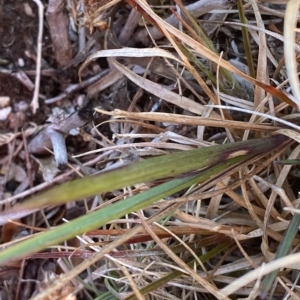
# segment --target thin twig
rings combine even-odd
[[[39,0],[31,0],[33,1],[37,4],[38,8],[39,22],[38,34],[37,45],[37,58],[36,71],[35,86],[33,98],[31,104],[32,108],[34,115],[39,107],[39,101],[38,103],[40,85],[41,71],[42,48],[43,27],[44,7],[41,1]]]
[[[121,44],[125,44],[129,41],[132,36],[132,35],[138,24],[139,20],[141,17],[140,13],[133,8],[132,8],[130,13],[125,24],[122,29],[119,35],[118,40]]]
[[[0,68],[0,73],[5,74],[7,74],[15,78],[26,87],[29,91],[33,91],[34,89],[34,85],[33,83],[28,77],[24,71],[20,70],[16,72],[11,70],[3,69],[5,68]]]
[[[25,157],[26,160],[27,174],[29,182],[29,186],[32,188],[33,187],[32,172],[32,166],[29,158],[29,154],[27,142],[26,137],[24,130],[22,130],[22,137],[24,145]]]
[[[106,70],[92,77],[87,79],[81,83],[73,84],[67,87],[63,93],[56,97],[45,100],[46,105],[47,104],[51,104],[64,99],[76,92],[89,86],[95,83],[103,77],[106,76],[109,72],[109,70]]]
[[[47,9],[46,14],[46,18],[49,26],[49,30],[51,37],[52,43],[57,64],[58,64],[59,68],[64,68],[71,59],[72,57],[72,46],[71,44],[68,30],[69,26],[69,19],[66,12],[65,5],[65,0],[49,0]]]

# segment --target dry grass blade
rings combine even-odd
[[[221,290],[225,297],[233,294],[243,287],[263,276],[271,272],[281,268],[290,268],[298,270],[299,268],[300,253],[295,253],[297,254],[292,254],[268,263],[264,264],[258,268],[254,270],[249,272],[236,280]]]
[[[171,59],[176,61],[180,63],[180,64],[184,64],[184,63],[168,51],[158,48],[146,48],[142,49],[134,48],[120,48],[122,49],[118,49],[104,50],[98,51],[88,57],[88,58],[81,66],[78,73],[79,73],[79,77],[81,77],[82,70],[93,60],[97,58],[104,57],[162,57]]]
[[[116,68],[130,79],[139,86],[160,98],[165,100],[178,106],[188,110],[196,114],[202,115],[205,109],[202,105],[183,96],[173,92],[162,86],[149,80],[137,75],[136,74],[120,64],[116,60],[111,60]]]
[[[203,114],[204,110],[203,106],[183,96],[177,94],[167,89],[162,86],[140,76],[131,71],[127,68],[116,61],[112,59],[111,61],[114,66],[122,73],[143,89],[152,93],[157,96],[178,106],[200,115]],[[90,56],[79,69],[79,77],[81,77],[82,70],[93,60],[98,57],[104,57],[127,56],[139,57],[156,56],[163,57],[172,59],[181,63],[183,63],[170,53],[164,50],[155,48],[151,49],[138,49],[124,48],[126,49],[108,50],[103,50],[96,53]],[[217,116],[215,113],[215,117]]]
[[[35,57],[42,50],[32,48],[40,34],[25,28],[37,28],[39,16],[35,4],[10,1],[0,11],[0,30],[3,34],[0,63],[0,92],[4,91],[0,107],[0,194],[3,210],[0,216],[1,235],[0,267],[0,294],[2,298],[47,299],[58,298],[112,300],[157,299],[253,299],[258,296],[278,299],[299,298],[299,254],[287,254],[297,252],[300,242],[298,209],[300,204],[299,194],[300,114],[295,111],[300,106],[298,68],[298,16],[299,0],[292,0],[287,4],[282,0],[250,1],[215,0],[171,1],[124,0],[50,0],[46,14],[47,26],[43,26],[43,56],[40,73],[34,70],[41,57]],[[34,115],[29,109],[34,85],[30,78],[41,76],[39,115]],[[64,17],[61,35],[57,37],[58,20],[47,18],[53,4]],[[24,11],[30,26],[15,26],[16,12]],[[48,273],[48,262],[54,276],[45,288],[41,288],[42,274]],[[82,106],[90,113],[86,123],[82,114]],[[59,166],[69,168],[58,175],[55,158]],[[25,58],[23,49],[16,49],[21,43],[26,46]],[[47,180],[45,175],[50,168],[52,178]],[[38,270],[34,275],[27,275],[31,269]],[[51,156],[45,148],[55,149]],[[19,55],[11,56],[11,48]],[[59,56],[66,50],[67,57]]]
[[[252,77],[255,78],[255,74],[254,67],[253,58],[251,52],[251,47],[250,43],[249,34],[246,26],[243,26],[242,28],[243,44],[244,42],[245,51],[247,59],[249,70]],[[241,21],[241,23],[246,24],[247,22],[243,6],[241,0],[238,0],[237,3],[239,12],[239,16]]]
[[[267,70],[267,57],[266,52],[267,54],[267,49],[266,36],[264,32],[264,24],[258,8],[257,3],[253,0],[251,0],[251,2],[255,15],[258,26],[262,29],[259,32],[259,48],[258,59],[259,63],[257,66],[256,75],[256,79],[261,82],[267,84],[269,80],[266,70]],[[257,108],[261,101],[265,96],[265,92],[263,88],[258,86],[255,87],[254,103],[254,107]]]
[[[290,129],[279,129],[276,133],[285,135],[296,141],[300,144],[300,133]]]
[[[243,122],[235,121],[230,121],[228,120],[224,121],[217,119],[213,119],[214,115],[210,118],[189,116],[183,115],[163,113],[158,113],[144,112],[140,113],[130,112],[114,109],[116,110],[109,112],[96,107],[96,111],[105,114],[113,116],[115,118],[131,118],[140,120],[144,120],[162,122],[168,122],[176,124],[181,124],[203,126],[207,126],[229,128],[237,128],[254,130],[263,131],[275,131],[277,128],[279,131],[279,127],[272,126],[261,124],[248,124]],[[228,107],[222,106],[212,106],[215,107],[226,108]],[[230,109],[235,109],[234,107]]]
[[[205,57],[211,61],[238,75],[250,82],[261,87],[284,102],[285,102],[294,107],[297,106],[293,99],[291,99],[285,94],[272,88],[272,87],[252,78],[233,66],[233,65],[223,59],[219,59],[219,56],[202,45],[187,35],[172,26],[163,20],[158,16],[157,16],[146,2],[142,0],[138,0],[137,2],[142,9],[158,24],[160,29],[165,33],[171,34],[175,36],[185,43],[201,55]]]
[[[290,82],[295,98],[295,102],[297,103],[298,109],[300,109],[300,98],[299,79],[297,73],[297,66],[295,56],[295,28],[297,20],[299,8],[299,0],[292,0],[288,1],[286,9],[284,27],[284,36],[285,40],[284,47],[285,61],[288,75]]]
[[[69,281],[77,275],[86,270],[88,267],[97,262],[107,254],[115,249],[126,241],[140,232],[144,230],[144,226],[140,225],[133,228],[119,238],[102,248],[100,252],[94,254],[90,259],[83,262],[75,268],[70,272],[62,276],[60,280],[53,283],[49,288],[38,295],[31,300],[43,300],[45,296],[54,291],[63,287],[65,282]],[[177,208],[183,204],[176,204],[165,208],[160,212],[148,219],[146,222],[150,224],[154,221],[162,217],[171,211]]]
[[[276,117],[258,112],[254,111],[250,111],[245,109],[243,109],[236,107],[228,107],[220,105],[207,105],[207,107],[212,107],[226,109],[230,110],[241,111],[250,114],[265,117],[273,120],[288,126],[295,129],[299,131],[300,129],[300,127],[299,126],[295,124],[284,120]]]
[[[275,260],[286,256],[290,250],[291,247],[297,233],[300,223],[300,214],[296,213],[293,217],[285,234],[276,252]],[[267,276],[264,280],[262,284],[262,292],[263,296],[261,297],[265,298],[278,274],[279,270],[279,269],[275,271],[274,271]]]
[[[230,300],[228,299],[230,298],[224,297],[224,295],[217,290],[217,288],[210,283],[191,268],[175,254],[171,251],[169,249],[151,229],[142,217],[142,223],[147,231],[151,235],[153,239],[168,255],[170,257],[186,272],[197,281],[208,291],[218,299]]]
[[[122,215],[126,213],[125,206],[126,202],[131,203],[140,202],[136,200],[141,197],[148,201],[154,201],[159,199],[163,196],[165,192],[162,188],[164,187],[172,190],[172,194],[176,191],[186,187],[190,186],[194,183],[198,183],[200,180],[199,176],[205,175],[205,179],[204,177],[203,180],[211,179],[214,173],[218,174],[222,174],[221,170],[227,167],[234,165],[238,162],[245,160],[245,154],[249,151],[243,147],[238,149],[235,147],[234,153],[226,153],[230,156],[228,162],[224,161],[224,157],[220,158],[220,162],[223,162],[213,167],[208,169],[198,175],[194,175],[181,178],[171,181],[151,189],[149,192],[158,193],[154,198],[153,194],[148,200],[146,192],[139,194],[121,202],[116,203],[112,206],[109,206],[101,210],[92,213],[86,216],[82,217],[75,221],[84,223],[87,228],[92,228],[87,223],[93,223],[92,227],[93,226],[99,227],[94,223],[95,219],[96,221],[103,225],[106,221],[104,217],[105,214],[107,219],[110,216],[104,211],[110,210],[114,214],[114,218],[118,217],[119,212]],[[75,233],[74,229],[79,230],[81,233],[86,230],[83,226],[74,224],[74,221],[60,226],[58,231],[53,230],[43,233],[45,240],[41,243],[42,236],[38,235],[35,239],[40,241],[40,245],[37,245],[34,241],[30,240],[26,241],[13,247],[19,247],[25,244],[31,248],[33,244],[35,247],[44,247],[52,241],[51,237],[58,234],[60,241],[65,239],[69,237],[70,231],[66,237],[66,231],[72,230],[71,234],[73,235]],[[17,251],[19,256],[21,252],[24,255],[29,249],[20,251],[19,249],[14,249],[12,247],[7,250],[2,251],[0,254],[3,260],[5,254],[13,255],[14,259],[16,256],[13,252]],[[221,294],[216,290],[207,286],[216,297],[221,298]],[[268,143],[261,144],[259,140],[257,146],[261,145],[266,151],[265,145]],[[253,141],[242,142],[241,146],[246,143],[247,144],[253,144]],[[195,275],[200,283],[203,277]],[[278,136],[276,139],[275,137],[270,139],[274,141],[281,140]],[[230,144],[228,145],[219,146],[217,147],[226,148],[231,146]],[[186,265],[179,260],[177,263],[182,266]],[[269,150],[273,149],[274,146],[271,142]],[[133,208],[129,207],[127,212],[131,212]],[[189,274],[190,273],[194,274],[194,271],[189,270]],[[205,148],[202,150],[208,149],[211,153],[211,149]],[[98,213],[102,214],[102,217],[98,216]],[[92,258],[89,262],[90,263],[94,261]],[[282,141],[283,143],[286,139],[284,137]],[[55,283],[56,288],[59,283]],[[92,177],[87,179],[91,181]],[[118,183],[122,186],[127,184],[122,184]],[[140,206],[136,208],[141,208],[144,206]],[[182,162],[186,164],[186,161],[182,161]],[[78,268],[77,271],[82,269]],[[224,156],[224,151],[222,151],[222,152]],[[167,156],[163,157],[167,159]],[[193,165],[195,160],[193,159]],[[147,171],[150,168],[146,168]],[[127,176],[129,174],[127,171]],[[203,162],[203,159],[200,160]]]

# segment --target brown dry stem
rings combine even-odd
[[[56,58],[56,60],[60,68],[62,68],[66,66],[68,62],[72,59],[72,45],[71,45],[68,31],[69,21],[67,16],[65,12],[65,1],[61,0],[50,0],[48,6],[46,14],[47,21],[49,25],[50,32]]]

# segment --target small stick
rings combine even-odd
[[[87,79],[82,83],[72,84],[66,88],[64,92],[58,96],[45,100],[46,105],[47,104],[51,104],[64,99],[76,92],[85,88],[93,84],[99,80],[103,77],[108,74],[109,70],[104,70],[104,71],[92,77]]]
[[[37,4],[38,8],[39,22],[38,34],[37,47],[37,58],[36,71],[35,86],[33,98],[31,104],[32,108],[34,115],[39,107],[39,101],[38,103],[40,85],[41,71],[42,48],[43,27],[44,7],[41,1],[39,0],[31,0],[33,1]]]
[[[25,133],[23,129],[22,131],[22,135],[24,146],[25,156],[26,160],[27,174],[29,182],[30,189],[31,188],[33,187],[32,172],[32,166],[30,161],[29,156],[28,146]]]
[[[4,74],[8,74],[8,75],[13,77],[15,78],[26,87],[29,91],[33,91],[34,90],[34,86],[33,82],[29,79],[25,72],[22,70],[17,71],[17,72],[9,70],[2,68],[0,68],[0,73]]]
[[[65,2],[67,1],[61,0],[47,0],[48,5],[46,13],[46,18],[49,26],[49,30],[57,63],[60,68],[64,68],[67,64],[72,58],[72,47],[68,32],[69,24],[69,20],[66,11]]]
[[[132,8],[129,16],[119,35],[119,37],[118,39],[121,44],[126,44],[132,36],[132,35],[138,24],[140,17],[141,19],[141,14],[133,8]]]

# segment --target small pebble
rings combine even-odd
[[[0,121],[5,121],[8,117],[11,112],[12,108],[9,106],[1,109],[0,110]]]
[[[14,111],[19,112],[24,112],[28,110],[29,108],[29,103],[25,102],[27,101],[22,100],[14,104]]]
[[[18,60],[18,64],[20,67],[24,67],[25,65],[24,59],[23,58],[19,58]]]
[[[0,96],[0,108],[3,108],[9,105],[10,101],[10,97],[6,96]]]
[[[29,3],[26,2],[22,4],[24,5],[24,10],[27,16],[34,17],[33,11],[29,4]]]

